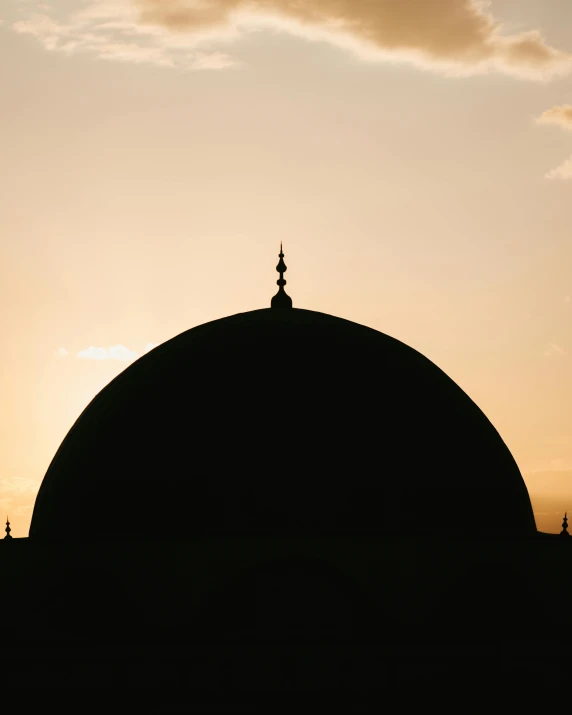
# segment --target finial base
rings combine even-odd
[[[272,298],[271,303],[271,309],[278,309],[282,310],[287,309],[292,309],[293,305],[292,299],[285,292],[283,287],[281,286],[277,294]]]

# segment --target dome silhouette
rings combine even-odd
[[[504,442],[481,410],[444,372],[415,350],[377,330],[313,311],[264,309],[232,316],[193,328],[154,349],[125,370],[96,396],[69,432],[48,469],[35,503],[30,536],[39,539],[73,540],[193,538],[204,534],[277,532],[281,534],[391,532],[535,534],[536,529],[529,496],[517,466]]]

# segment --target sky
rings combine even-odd
[[[57,0],[4,0],[0,8],[0,157],[0,352],[0,514],[9,514],[13,536],[27,536],[36,491],[62,439],[93,396],[142,353],[189,328],[226,315],[266,307],[276,289],[276,255],[283,240],[288,268],[288,290],[296,306],[333,314],[376,328],[413,346],[446,371],[486,413],[514,455],[531,494],[538,529],[557,533],[565,510],[572,511],[572,241],[572,4],[567,0],[376,0]]]

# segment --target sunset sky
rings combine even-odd
[[[90,399],[139,354],[191,327],[230,314],[266,307],[276,289],[276,255],[283,240],[288,268],[288,290],[296,306],[333,314],[376,328],[418,349],[448,373],[485,412],[510,448],[527,482],[540,530],[559,531],[564,510],[572,511],[572,11],[570,0],[331,0],[4,0],[0,7],[1,166],[0,327],[3,368],[0,375],[0,515],[9,513],[14,536],[27,536],[36,491],[59,444]]]

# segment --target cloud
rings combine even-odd
[[[11,521],[14,517],[29,517],[32,510],[39,485],[39,480],[22,477],[0,477],[0,525],[0,530],[3,530],[4,519],[8,515]],[[16,536],[15,532],[12,536]]]
[[[543,353],[544,357],[554,357],[563,356],[567,355],[567,351],[556,343],[550,343]]]
[[[31,13],[13,25],[14,31],[33,36],[48,50],[69,54],[88,53],[102,59],[196,69],[221,69],[237,63],[235,59],[221,50],[220,44],[236,40],[252,32],[268,29],[287,32],[310,40],[333,43],[368,61],[401,61],[446,74],[475,74],[495,71],[524,78],[540,80],[569,73],[572,69],[572,54],[551,47],[537,30],[508,35],[489,10],[490,3],[483,0],[310,0],[165,0],[70,0],[75,11],[62,12],[47,7],[41,12]]]
[[[53,351],[54,355],[60,358],[64,358],[68,356],[68,352],[65,348],[61,347]]]
[[[107,348],[90,346],[89,348],[79,351],[75,356],[80,359],[103,361],[101,360],[117,360],[125,362],[136,359],[140,356],[137,352],[133,351],[122,345],[115,345]]]
[[[12,537],[24,536],[28,530],[30,519],[39,485],[41,480],[32,479],[21,477],[0,477],[0,540],[4,535],[4,522],[8,516],[11,523]]]
[[[568,131],[572,131],[572,105],[557,105],[542,113],[537,119],[537,123],[541,124],[554,125],[558,126]]]
[[[116,360],[126,362],[140,358],[140,353],[130,349],[120,344],[109,347],[99,347],[91,346],[77,353],[76,357],[80,359],[101,361],[110,360]],[[158,343],[148,342],[142,354],[146,354],[158,346]]]
[[[550,125],[554,125],[568,131],[572,131],[572,105],[566,104],[562,105],[557,105],[542,113],[536,120],[537,124]],[[572,179],[572,155],[556,168],[549,171],[545,174],[545,178],[553,180],[567,180]]]
[[[222,28],[240,33],[270,25],[307,38],[331,42],[353,50],[364,57],[406,61],[428,69],[457,74],[470,74],[496,71],[533,79],[543,79],[570,72],[572,68],[572,55],[551,47],[537,30],[514,34],[504,34],[502,26],[488,10],[490,3],[477,0],[316,0],[307,3],[296,0],[205,0],[199,3],[186,0],[133,0],[140,9],[142,23],[196,35]]]
[[[38,481],[33,479],[22,477],[13,477],[9,478],[3,477],[0,480],[0,495],[4,496],[4,495],[9,494],[13,497],[28,494],[36,494],[39,486]]]
[[[16,33],[33,37],[48,51],[68,55],[87,54],[104,60],[156,65],[161,67],[204,70],[225,68],[236,64],[234,60],[218,49],[212,52],[204,48],[200,50],[196,48],[197,43],[188,38],[175,37],[167,28],[144,26],[139,22],[138,11],[130,0],[89,0],[85,3],[78,0],[71,0],[72,10],[64,11],[60,8],[34,3],[32,9],[20,8],[21,18],[11,24]]]
[[[545,178],[552,180],[568,180],[572,179],[572,156],[562,163],[562,164],[546,173]]]

